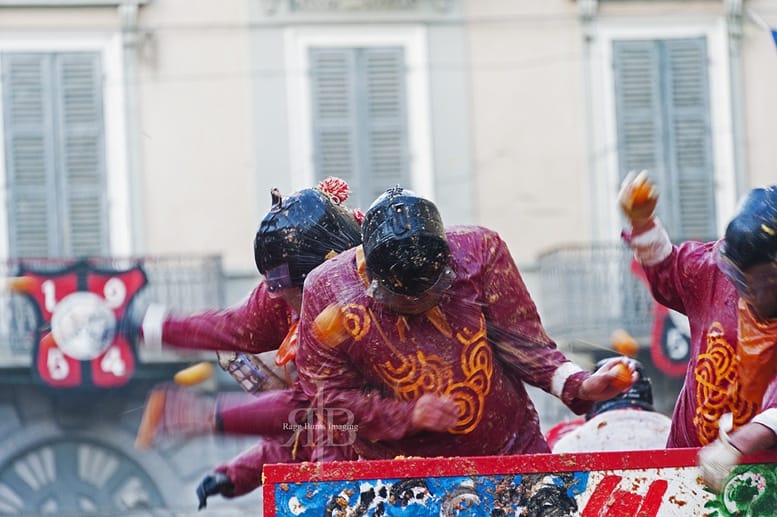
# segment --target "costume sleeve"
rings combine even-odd
[[[560,398],[570,409],[579,414],[591,408],[591,402],[576,398],[580,385],[590,374],[566,358],[557,348],[556,344],[546,333],[534,303],[512,258],[506,245],[496,233],[483,229],[481,245],[472,247],[480,252],[483,271],[482,282],[488,337],[501,361],[512,375]]]
[[[626,233],[622,234],[624,239],[634,251],[635,258],[640,262],[653,296],[658,303],[686,315],[688,306],[694,303],[692,297],[700,296],[700,288],[707,285],[706,279],[701,282],[700,278],[708,276],[708,268],[715,265],[711,262],[711,252],[714,242],[705,243],[694,241],[687,241],[678,246],[672,244],[659,219],[655,219],[654,226],[645,232],[632,237]]]
[[[266,436],[271,435],[283,435],[292,436],[294,425],[305,425],[307,418],[307,413],[310,403],[295,383],[295,388],[265,391],[254,395],[239,393],[222,394],[217,398],[216,424],[219,431],[225,434],[256,435]]]
[[[647,266],[642,266],[653,296],[658,303],[683,314],[688,314],[688,309],[697,304],[696,300],[702,298],[710,285],[708,280],[710,267],[716,267],[712,261],[711,250],[715,243],[704,243],[693,241],[689,241],[673,247],[669,255],[659,263]]]
[[[329,423],[358,426],[357,434],[360,439],[371,441],[400,439],[410,433],[414,401],[400,401],[386,397],[374,389],[366,389],[366,382],[348,358],[345,348],[351,339],[343,334],[342,307],[336,302],[323,306],[319,300],[336,300],[333,295],[321,295],[325,290],[323,278],[313,275],[307,279],[299,330],[299,347],[296,361],[299,381],[306,395],[312,399],[314,406]]]
[[[292,319],[291,309],[281,297],[269,297],[265,282],[261,282],[244,301],[237,305],[220,311],[208,311],[184,317],[169,315],[160,320],[162,341],[168,346],[179,348],[202,350],[242,351],[252,353],[260,353],[275,349],[279,346],[289,329]],[[144,321],[143,332],[150,332]]]

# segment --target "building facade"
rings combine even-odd
[[[365,209],[383,189],[398,183],[434,199],[448,224],[479,224],[497,229],[511,248],[551,335],[582,363],[594,363],[612,330],[626,327],[641,343],[640,359],[649,365],[654,308],[618,239],[622,222],[615,203],[620,181],[631,169],[649,169],[661,191],[660,214],[676,240],[719,236],[741,195],[753,186],[773,183],[777,149],[767,142],[777,120],[775,47],[768,28],[777,22],[777,6],[770,0],[629,1],[625,0],[169,0],[0,0],[0,200],[0,255],[10,276],[29,258],[108,257],[144,259],[150,273],[147,295],[184,312],[236,303],[258,280],[250,250],[256,225],[270,205],[270,188],[290,192],[336,174],[352,185],[351,206]],[[22,302],[5,295],[0,364],[9,390],[0,409],[11,416],[0,464],[0,484],[39,457],[116,457],[123,473],[144,491],[83,503],[88,508],[188,507],[199,476],[251,442],[204,439],[141,455],[129,447],[147,389],[194,359],[189,356],[140,354],[136,377],[125,390],[98,390],[105,418],[74,395],[41,388],[32,375],[34,343],[18,339],[19,329],[33,331]],[[42,512],[56,503],[10,496],[7,508]],[[547,424],[566,417],[556,406],[541,401],[540,409]],[[676,378],[659,385],[669,409]],[[90,463],[87,486],[97,486],[101,464]],[[181,294],[179,285],[196,285],[197,295]],[[11,492],[27,490],[18,479]],[[236,389],[225,377],[219,388]]]

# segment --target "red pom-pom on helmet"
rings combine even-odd
[[[350,194],[350,187],[343,179],[335,177],[328,177],[320,182],[316,188],[332,199],[333,202],[338,205],[347,200]]]
[[[365,215],[363,211],[359,209],[352,209],[352,211],[354,218],[360,226],[361,224],[362,226],[364,219]]]

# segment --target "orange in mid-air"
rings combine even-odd
[[[148,400],[146,408],[142,417],[141,422],[136,438],[135,447],[141,450],[149,449],[153,445],[155,434],[163,415],[165,403],[166,395],[163,390],[158,390],[151,393]]]
[[[214,369],[213,364],[207,361],[203,361],[180,371],[174,375],[174,382],[179,385],[184,386],[190,386],[198,384],[212,377]]]
[[[10,291],[18,293],[32,293],[36,288],[38,284],[34,278],[26,276],[20,276],[18,277],[9,277],[5,279],[5,288]]]
[[[630,357],[635,357],[639,350],[639,344],[625,329],[617,329],[610,335],[610,340],[614,350],[619,354]]]

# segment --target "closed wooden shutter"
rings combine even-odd
[[[108,243],[103,121],[100,57],[94,54],[61,54],[56,61],[59,86],[57,90],[60,112],[58,134],[61,173],[64,180],[63,189],[66,193],[64,210],[65,220],[65,234],[68,240],[63,251],[67,254],[80,256],[108,254]]]
[[[310,50],[313,134],[315,175],[317,180],[333,175],[348,180],[353,193],[349,204],[365,208],[387,188],[396,184],[409,185],[404,52],[402,48],[315,48]]]
[[[658,212],[673,239],[678,240],[715,238],[714,167],[711,148],[706,40],[702,38],[641,41],[614,41],[613,48],[619,167],[621,180],[629,170],[649,169],[661,194]]]
[[[354,192],[359,190],[357,170],[359,170],[356,133],[358,129],[356,103],[355,53],[350,49],[310,49],[311,77],[314,161],[316,181],[335,175],[347,181]]]
[[[46,55],[40,54],[3,55],[3,104],[7,184],[9,200],[8,206],[9,242],[10,255],[15,257],[22,256],[43,257],[51,255],[58,247],[59,235],[55,227],[57,212],[51,209],[57,190],[55,176],[53,129],[52,88],[51,67]]]
[[[99,53],[67,53],[57,54],[33,53],[2,55],[4,130],[8,192],[9,252],[12,257],[69,256],[103,255],[109,253],[104,147],[104,131],[102,107],[102,78]]]

